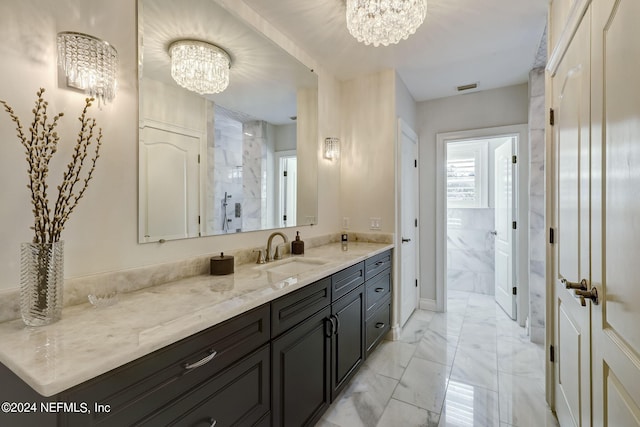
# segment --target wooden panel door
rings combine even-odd
[[[558,419],[563,426],[589,426],[591,421],[590,408],[590,301],[576,298],[574,289],[567,289],[566,284],[576,288],[582,280],[590,281],[589,251],[589,167],[590,74],[589,51],[590,32],[588,11],[578,29],[553,79],[553,94],[552,103],[555,114],[554,139],[556,159],[555,217],[558,239],[556,246],[554,280],[555,352],[556,356],[555,371],[555,400]]]
[[[640,14],[640,2],[636,0],[601,0],[593,3],[592,49],[593,53],[592,68],[592,139],[592,286],[596,286],[601,304],[593,306],[592,336],[593,348],[593,425],[640,427],[640,287],[638,282],[640,275],[640,52],[638,18]]]

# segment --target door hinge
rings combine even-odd
[[[512,229],[515,229],[513,230],[517,229],[517,223],[518,222],[514,221],[512,223]]]
[[[418,281],[416,278],[415,283],[415,287],[418,287]]]
[[[287,171],[284,171],[283,174],[284,177],[287,177]]]
[[[201,217],[199,214],[198,219],[198,224],[201,224]]]
[[[516,164],[517,162],[517,157],[518,156],[514,155],[512,157],[512,164]]]
[[[417,217],[414,221],[414,226],[417,227],[418,227],[418,222]]]
[[[555,362],[555,350],[553,345],[550,345],[549,352],[549,358],[550,362]]]
[[[554,126],[555,122],[555,117],[554,110],[552,107],[550,110],[550,125],[553,126]]]
[[[283,215],[283,221],[285,221],[286,223],[287,219],[287,215]]]
[[[549,231],[549,242],[550,244],[554,244],[555,242],[554,228],[550,228]]]
[[[201,162],[201,157],[199,153],[197,159],[198,164],[202,163]]]
[[[512,293],[513,295],[517,295],[517,287],[513,287],[512,289]]]
[[[417,168],[417,159],[414,159],[414,167]]]

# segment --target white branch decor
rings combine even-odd
[[[49,201],[49,187],[47,183],[50,160],[57,151],[60,138],[56,131],[59,121],[63,116],[63,112],[50,117],[48,113],[48,102],[41,97],[45,91],[42,87],[37,93],[37,98],[33,111],[33,119],[26,133],[19,118],[5,100],[0,102],[15,124],[18,138],[25,149],[29,181],[28,186],[31,193],[31,202],[33,206],[34,224],[31,228],[34,232],[33,243],[52,243],[58,241],[67,221],[83,196],[93,175],[102,142],[102,128],[96,129],[96,120],[86,115],[95,98],[86,98],[85,105],[79,118],[80,126],[72,156],[63,175],[62,183],[57,186],[57,198],[52,206]]]

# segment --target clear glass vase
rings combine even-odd
[[[21,248],[21,268],[20,301],[22,319],[27,326],[40,326],[52,323],[61,318],[63,299],[63,284],[64,278],[63,269],[64,265],[63,246],[63,240],[52,243],[22,243]]]

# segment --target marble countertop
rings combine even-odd
[[[0,324],[0,361],[42,396],[52,396],[152,352],[277,298],[374,255],[392,248],[390,244],[350,242],[345,252],[339,243],[307,249],[304,259],[316,263],[303,273],[291,275],[266,270],[279,263],[287,263],[287,259],[263,265],[247,264],[237,266],[234,274],[226,276],[197,276],[120,295],[117,304],[107,307],[95,308],[88,303],[64,308],[62,320],[51,325],[35,328],[25,327],[21,319]]]

